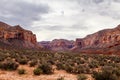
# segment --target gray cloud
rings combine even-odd
[[[33,21],[37,21],[41,19],[41,15],[44,14],[48,13],[49,11],[49,9],[48,5],[45,4],[41,4],[37,5],[39,4],[34,4],[23,1],[13,0],[8,1],[10,0],[1,0],[0,3],[0,16],[1,20],[8,23],[13,25],[14,24],[19,24],[25,27],[25,26],[27,27],[31,25]]]
[[[93,0],[94,2],[98,4],[104,1],[105,0]]]
[[[111,18],[116,19],[120,19],[119,15],[120,17],[120,11],[119,13],[120,9],[119,7],[118,9],[119,6],[118,5],[120,5],[120,4],[119,4],[120,0],[76,0],[74,1],[78,2],[80,10],[82,7],[82,11],[86,11],[88,13],[94,13],[92,14],[96,13],[95,14],[97,13],[98,15],[111,17]]]
[[[86,30],[90,27],[83,25],[85,24],[82,24],[78,23],[80,24],[75,24],[70,27],[72,30]]]
[[[44,30],[53,31],[61,32],[61,31],[65,32],[63,31],[74,31],[87,30],[89,27],[82,24],[73,24],[72,26],[68,26],[58,25],[50,25],[40,26],[36,26],[36,29],[34,27],[34,30],[38,30],[40,31]]]
[[[64,30],[65,27],[64,26],[56,25],[54,26],[47,26],[46,29],[48,30],[59,31]]]
[[[113,0],[116,2],[120,2],[120,0]]]
[[[93,33],[102,29],[115,27],[115,25],[118,25],[120,21],[120,0],[1,0],[0,3],[0,20],[9,24],[16,25],[14,24],[19,24],[26,28],[31,30],[36,34],[39,41],[42,40],[50,40],[56,38],[61,38],[74,39],[77,37],[84,37],[85,35]]]
[[[53,31],[59,31],[64,30],[65,26],[57,25],[47,25],[41,26],[43,25],[39,26],[35,26],[34,30],[33,28],[34,31],[39,30],[40,31],[44,30]],[[32,27],[31,28],[32,30]]]

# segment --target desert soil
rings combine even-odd
[[[20,75],[19,75],[17,71],[6,71],[0,70],[0,80],[57,80],[57,78],[64,77],[65,79],[66,80],[78,80],[76,79],[77,75],[71,74],[70,74],[62,70],[55,70],[54,74],[50,75],[43,75],[37,76],[33,75],[33,69],[35,68],[27,66],[24,65],[23,67],[23,65],[18,67],[21,69],[22,68],[26,70],[26,74]],[[87,80],[93,80],[89,74],[88,76],[87,74],[88,78]]]

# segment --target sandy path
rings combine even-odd
[[[65,77],[65,80],[76,80],[76,75],[71,74],[64,72],[66,71],[60,70],[59,71],[57,70],[53,73],[55,74],[49,75],[43,75],[37,76],[33,75],[33,72],[32,72],[34,68],[32,68],[28,66],[21,66],[18,68],[22,68],[26,70],[26,74],[22,75],[20,75],[16,72],[18,71],[4,71],[0,70],[0,80],[56,80],[56,79],[61,77]]]
[[[54,74],[50,75],[43,75],[37,76],[33,75],[33,72],[32,72],[34,68],[27,66],[21,66],[18,68],[22,68],[26,70],[26,74],[22,75],[20,75],[16,72],[18,71],[1,71],[0,69],[0,80],[57,80],[57,78],[64,77],[65,79],[66,80],[77,80],[76,77],[77,75],[66,73],[65,71],[61,70],[57,71],[59,70],[55,70]],[[92,76],[86,75],[90,78],[87,80],[92,80],[91,77]]]

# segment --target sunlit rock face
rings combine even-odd
[[[14,26],[11,26],[5,23],[1,22],[0,23],[0,40],[7,43],[17,45],[21,46],[20,45],[24,47],[34,47],[35,46],[37,42],[36,39],[36,35],[31,32],[31,31],[23,29],[22,27],[18,25]]]
[[[74,48],[71,49],[74,50],[84,50],[82,49],[86,50],[84,49],[89,49],[89,51],[93,49],[94,49],[94,51],[98,49],[109,49],[109,50],[116,47],[119,48],[116,46],[120,46],[120,26],[119,24],[116,28],[112,29],[107,29],[99,31],[93,34],[91,34],[87,36],[86,37],[81,39],[81,38],[76,39]]]
[[[51,41],[45,41],[39,42],[39,45],[43,47],[44,48],[54,51],[74,51],[86,53],[108,53],[110,54],[115,53],[120,54],[119,51],[120,53],[120,26],[119,24],[116,28],[112,29],[105,29],[97,32],[93,34],[88,35],[84,38],[77,38],[76,41],[61,39],[55,39]]]

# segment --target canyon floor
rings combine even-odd
[[[22,68],[26,70],[26,74],[20,75],[19,75],[17,71],[6,71],[0,70],[0,80],[56,80],[61,77],[64,77],[65,80],[77,80],[76,76],[77,78],[77,75],[68,73],[66,71],[62,70],[56,70],[55,69],[54,74],[50,75],[43,75],[37,76],[33,75],[33,72],[32,72],[34,68],[33,67],[25,66],[27,65],[22,65],[18,67],[21,68]],[[86,80],[93,80],[90,75],[86,74],[88,77],[88,79]]]

